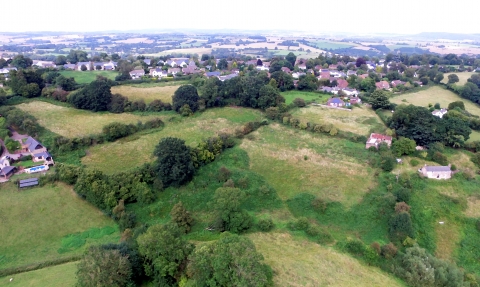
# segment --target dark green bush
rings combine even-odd
[[[273,229],[274,228],[274,224],[271,218],[266,218],[268,219],[260,219],[257,224],[259,229],[262,231],[267,232]]]

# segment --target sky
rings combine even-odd
[[[480,26],[478,22],[479,0],[458,0],[454,1],[438,0],[340,0],[295,0],[239,0],[235,1],[225,0],[221,1],[215,0],[142,0],[138,1],[116,0],[86,0],[78,1],[56,0],[22,0],[16,8],[4,10],[0,17],[0,32],[55,31],[90,32],[113,30],[123,31],[147,29],[154,29],[161,33],[163,29],[226,29],[249,30],[288,30],[312,32],[342,32],[363,34],[376,33],[409,34],[424,32],[480,33]],[[21,11],[16,9],[22,7]]]

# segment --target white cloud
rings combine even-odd
[[[395,1],[367,0],[363,1],[353,0],[334,1],[316,0],[293,1],[279,0],[258,0],[226,1],[206,0],[201,1],[185,0],[169,0],[117,1],[95,0],[72,1],[48,0],[24,0],[17,7],[4,12],[0,18],[0,31],[8,32],[31,31],[90,31],[152,29],[158,30],[175,28],[182,29],[219,29],[264,30],[278,29],[285,30],[298,30],[319,32],[388,33],[416,33],[426,31],[461,33],[480,33],[480,27],[477,23],[475,12],[480,8],[480,1],[471,0],[443,1],[411,0]]]

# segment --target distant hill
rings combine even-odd
[[[468,34],[456,33],[434,32],[423,32],[418,34],[410,36],[411,38],[418,39],[434,40],[438,39],[459,40],[480,40],[480,34]]]

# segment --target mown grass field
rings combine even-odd
[[[476,141],[480,141],[480,132],[473,130],[472,129],[472,134],[471,132],[470,137],[468,141],[466,142]]]
[[[64,70],[59,73],[66,77],[73,77],[77,83],[82,84],[86,84],[91,82],[95,80],[97,76],[102,76],[112,80],[114,80],[118,73],[117,71],[82,71]]]
[[[51,260],[81,254],[89,244],[94,243],[116,242],[119,238],[118,231],[97,239],[86,238],[84,245],[76,244],[69,247],[66,236],[86,231],[92,228],[102,228],[108,226],[114,227],[115,223],[90,204],[81,199],[73,192],[72,188],[64,184],[49,185],[27,189],[19,191],[13,183],[3,183],[0,192],[0,269],[26,265],[31,263]]]
[[[285,103],[288,105],[292,103],[294,99],[298,98],[302,98],[306,101],[314,101],[318,103],[322,103],[326,101],[329,97],[329,95],[311,92],[307,92],[295,90],[290,91],[282,92],[281,94],[285,99]]]
[[[439,103],[442,108],[447,108],[449,103],[456,101],[463,101],[465,105],[466,110],[472,114],[480,116],[480,107],[477,105],[466,99],[464,99],[452,92],[438,86],[433,86],[433,87],[417,92],[413,93],[409,93],[397,96],[392,97],[390,101],[397,104],[411,104],[426,107],[430,104],[434,105],[435,103]]]
[[[172,103],[172,97],[174,93],[178,88],[181,84],[174,82],[168,82],[166,83],[160,83],[163,85],[152,85],[148,84],[138,85],[127,85],[115,86],[111,88],[112,94],[118,93],[122,95],[128,97],[129,101],[144,100],[147,104],[155,100],[160,100],[165,103]]]
[[[72,262],[64,264],[49,267],[33,271],[13,275],[0,278],[0,286],[19,287],[74,287],[76,283],[76,274],[78,262]],[[14,278],[12,282],[9,282],[10,278]]]
[[[473,72],[457,72],[453,73],[448,73],[444,74],[444,78],[442,81],[442,83],[448,83],[448,76],[451,74],[456,74],[459,78],[459,82],[455,83],[455,85],[463,86],[472,75],[476,73]]]
[[[365,136],[369,135],[372,129],[376,132],[383,132],[386,128],[380,119],[373,110],[365,106],[355,107],[350,111],[333,109],[319,106],[311,106],[311,105],[304,108],[295,109],[292,113],[293,117],[309,122],[320,124],[331,124],[338,129],[342,131],[346,131]]]
[[[366,151],[363,144],[358,144],[347,141],[295,130],[276,124],[271,124],[253,133],[255,140],[244,139],[241,146],[248,153],[252,170],[266,178],[269,183],[276,189],[281,199],[285,200],[290,199],[300,193],[318,196],[350,206],[358,203],[370,187],[374,186],[373,170],[362,162],[361,157]]]
[[[355,259],[345,254],[340,253],[331,248],[322,246],[308,241],[294,238],[291,235],[283,233],[255,233],[247,236],[254,241],[257,251],[263,254],[266,263],[270,265],[274,271],[275,276],[273,277],[275,286],[308,286],[312,287],[317,286],[367,287],[374,286],[405,286],[403,283],[386,273],[377,268],[366,266]]]
[[[102,112],[96,113],[84,110],[60,106],[40,101],[34,101],[32,102],[20,104],[15,107],[27,112],[35,117],[40,125],[55,133],[69,138],[76,137],[80,137],[92,134],[97,134],[102,132],[102,128],[106,125],[114,122],[118,122],[126,124],[135,124],[139,121],[144,122],[156,118],[162,118],[162,116],[145,116],[130,114],[129,113],[115,114],[107,112]]]
[[[185,140],[188,145],[194,146],[204,139],[214,135],[218,132],[224,132],[233,133],[236,128],[247,122],[252,121],[259,120],[263,118],[262,114],[258,111],[250,109],[225,107],[226,108],[211,109],[191,117],[183,118],[178,122],[165,122],[165,126],[161,131],[139,136],[134,135],[118,141],[101,145],[95,146],[88,150],[88,155],[82,159],[82,163],[90,167],[95,167],[107,173],[113,173],[132,168],[153,160],[152,154],[155,147],[162,137],[177,137]]]

